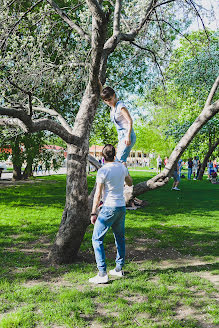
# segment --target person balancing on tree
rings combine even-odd
[[[101,82],[99,81],[101,91],[100,95],[102,99],[107,105],[111,107],[110,115],[111,119],[115,126],[118,134],[118,140],[117,151],[115,160],[121,162],[125,165],[130,152],[136,141],[136,136],[133,127],[133,121],[129,112],[124,102],[118,99],[115,92],[111,87],[107,87],[103,88]],[[144,202],[136,198],[132,202],[132,208],[135,205],[143,205]]]

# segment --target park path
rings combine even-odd
[[[58,171],[51,170],[48,172],[42,171],[36,174],[35,171],[33,175],[37,177],[44,176],[55,175],[66,174],[67,172],[67,168],[65,167],[63,167],[57,170]],[[12,178],[13,173],[11,172],[3,172],[1,176],[1,179],[0,180],[11,180]]]

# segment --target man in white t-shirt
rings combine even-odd
[[[109,278],[108,277],[106,269],[105,256],[103,242],[106,232],[112,227],[113,232],[117,249],[116,264],[116,268],[109,271],[110,274],[115,276],[122,277],[124,274],[122,268],[124,264],[125,254],[125,215],[126,211],[124,195],[124,181],[128,186],[132,186],[132,179],[129,174],[127,168],[122,163],[114,161],[115,155],[115,149],[110,143],[103,148],[102,153],[106,164],[98,170],[96,180],[96,191],[94,197],[91,216],[91,222],[94,226],[92,240],[98,271],[99,269],[98,275],[89,279],[90,282],[96,284],[103,283],[107,283]],[[97,211],[101,198],[103,199],[103,206],[98,216],[97,215]]]

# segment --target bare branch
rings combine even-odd
[[[153,56],[155,62],[158,67],[159,70],[164,81],[164,76],[160,65],[157,60],[155,53],[150,49],[149,48],[143,47],[139,45],[134,42],[129,42],[140,49],[150,52]]]
[[[151,0],[151,1],[148,6],[146,10],[146,12],[144,17],[138,27],[134,30],[127,34],[123,33],[121,36],[121,40],[126,41],[134,41],[135,38],[140,31],[144,26],[151,16],[155,7],[155,6],[158,1],[159,0]]]
[[[70,133],[73,133],[73,131],[71,127],[62,116],[58,112],[53,109],[49,109],[44,107],[33,107],[34,112],[35,111],[39,111],[42,112],[47,113],[52,116],[57,117],[57,118],[62,126]]]
[[[159,22],[163,22],[168,25],[180,35],[183,37],[192,45],[192,43],[190,39],[188,38],[186,38],[188,37],[179,31],[181,30],[176,29],[173,25],[166,21],[166,20],[158,18],[159,19],[154,20],[156,19],[149,19],[149,21]]]
[[[88,155],[88,161],[98,170],[101,166],[101,165],[94,157],[89,154]]]
[[[86,2],[92,14],[95,18],[96,20],[101,21],[105,18],[104,12],[101,7],[98,1],[94,0],[86,0]]]
[[[7,126],[12,127],[10,126],[17,127],[17,126],[20,127],[24,132],[28,132],[28,130],[26,126],[21,120],[14,118],[0,118],[0,125],[3,126]]]
[[[122,0],[116,0],[115,8],[114,13],[113,30],[113,34],[115,34],[120,33],[120,20],[122,4]]]
[[[39,0],[39,1],[29,8],[20,18],[14,25],[8,33],[8,34],[4,39],[0,47],[0,49],[3,49],[5,45],[7,40],[11,34],[12,34],[16,27],[24,17],[26,17],[28,13],[32,11],[33,9],[34,8],[44,0]]]
[[[196,7],[194,2],[192,1],[194,0],[185,0],[186,2],[191,4],[200,20],[201,20],[202,25],[208,40],[209,42],[210,40],[210,39],[207,31],[203,20],[200,14],[199,13],[199,12]]]
[[[208,105],[209,107],[215,94],[217,90],[219,83],[219,76],[218,76],[215,81],[213,85],[206,101],[205,106],[204,108],[208,107]]]
[[[135,38],[141,30],[149,20],[155,9],[166,4],[177,1],[175,0],[170,0],[162,2],[158,4],[157,5],[158,0],[152,0],[149,4],[144,17],[138,27],[134,30],[127,34],[122,34],[122,36],[121,40],[126,41],[134,41]]]
[[[70,133],[62,126],[58,123],[50,119],[44,119],[32,120],[32,119],[24,110],[12,108],[8,108],[0,106],[0,115],[2,116],[6,116],[4,115],[11,117],[16,118],[23,122],[29,132],[36,132],[45,130],[52,132],[57,135],[61,138],[66,142],[70,144],[74,144],[75,145],[80,146],[82,142],[80,138]]]
[[[72,29],[74,29],[78,34],[89,42],[90,42],[90,36],[78,25],[73,22],[64,11],[60,9],[58,5],[52,0],[46,0],[56,12],[71,28]]]

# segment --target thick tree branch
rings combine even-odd
[[[47,113],[52,116],[56,117],[60,123],[68,132],[72,134],[73,133],[73,129],[71,127],[62,116],[63,115],[61,115],[56,111],[54,109],[50,109],[42,107],[33,107],[33,110],[36,111]]]
[[[23,122],[29,132],[36,132],[43,131],[43,130],[52,132],[61,137],[65,142],[79,146],[80,146],[82,142],[81,139],[74,135],[70,133],[62,126],[58,123],[50,119],[44,119],[32,120],[31,118],[24,110],[12,108],[7,108],[0,106],[0,115],[2,116],[6,116],[4,115],[11,117],[16,118]]]
[[[151,16],[158,0],[152,0],[149,4],[146,10],[145,16],[144,17],[141,22],[137,28],[133,30],[129,33],[125,34],[124,32],[121,36],[121,41],[134,41],[135,38],[144,26]]]
[[[115,49],[119,42],[124,41],[134,41],[135,38],[145,24],[149,19],[151,16],[153,12],[152,8],[155,6],[158,1],[159,0],[151,0],[146,10],[146,11],[145,15],[140,24],[136,29],[127,34],[123,33],[115,33],[105,42],[103,51],[102,55],[100,73],[100,79],[102,84],[104,84],[105,80],[105,74],[106,70],[107,60],[109,56]],[[119,9],[121,12],[121,10],[118,6],[117,13],[119,13]],[[117,25],[118,27],[118,22]]]
[[[88,155],[88,161],[98,170],[101,166],[101,165],[94,157],[89,154]]]
[[[16,127],[20,127],[24,132],[28,132],[28,130],[26,126],[21,120],[14,118],[0,118],[0,125],[3,126]]]
[[[81,37],[85,39],[89,42],[91,41],[90,36],[78,25],[73,22],[63,10],[59,8],[59,6],[52,0],[46,0],[56,12],[71,28],[72,29],[74,29]]]
[[[199,131],[211,118],[219,112],[219,100],[213,104],[203,109],[203,110],[181,139],[169,158],[168,163],[164,169],[162,173],[161,173],[149,180],[138,184],[134,186],[133,193],[133,197],[144,193],[150,190],[152,190],[162,186],[167,183],[172,174],[173,169],[175,164],[179,159],[182,154]]]
[[[101,7],[99,3],[97,2],[99,1],[93,0],[86,0],[86,2],[91,12],[93,17],[95,17],[96,20],[101,21],[105,18],[105,16],[104,12]]]
[[[144,17],[138,27],[134,30],[127,34],[122,34],[121,40],[126,41],[134,41],[135,37],[138,35],[141,30],[149,20],[155,9],[166,4],[177,1],[175,0],[171,0],[162,2],[157,4],[158,0],[152,0],[148,6]]]
[[[215,81],[213,85],[206,101],[205,105],[204,109],[205,108],[210,105],[215,94],[219,85],[219,76],[218,76]]]
[[[120,24],[121,12],[122,4],[122,0],[116,0],[116,2],[114,12],[113,30],[113,34],[117,34],[120,33]]]

